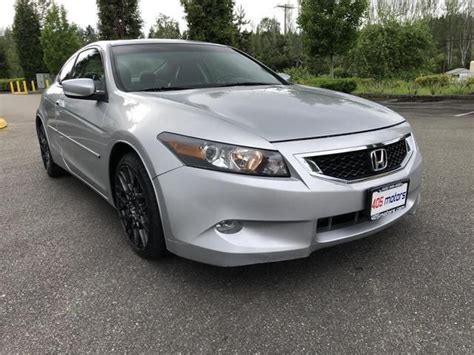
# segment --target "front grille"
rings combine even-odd
[[[310,166],[316,164],[319,169],[321,174],[338,179],[351,181],[365,178],[392,171],[400,168],[408,153],[407,144],[405,139],[382,147],[387,151],[387,165],[384,170],[374,171],[370,157],[370,153],[378,148],[373,148],[348,152],[326,155],[320,155],[305,158],[309,163]]]

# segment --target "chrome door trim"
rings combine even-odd
[[[100,157],[102,156],[98,153],[85,146],[79,142],[75,140],[69,136],[61,132],[57,129],[50,125],[48,125],[48,127],[63,137],[67,139],[78,146],[82,148],[88,152],[93,155],[98,159],[102,158]]]

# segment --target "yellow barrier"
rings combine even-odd
[[[28,85],[27,86],[27,81],[17,81],[15,82],[11,82],[9,83],[10,89],[11,94],[18,95],[25,95],[29,94]],[[34,80],[32,80],[30,84],[31,84],[31,91],[32,93],[37,91],[36,84]],[[49,88],[49,83],[50,82],[46,81],[46,84]],[[16,91],[15,89],[16,86]]]
[[[23,90],[22,92],[20,81],[16,81],[16,85],[17,91],[15,92],[13,91],[12,93],[16,95],[26,95],[28,94],[28,90],[27,86],[26,81],[24,81],[22,82]],[[11,86],[11,89],[13,89],[13,86]]]
[[[46,78],[45,83],[46,88],[49,88],[50,84],[49,86],[49,79],[48,81]]]

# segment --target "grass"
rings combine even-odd
[[[395,80],[389,80],[377,81],[369,79],[359,79],[357,88],[353,93],[361,95],[365,94],[382,95],[401,95],[424,96],[433,96],[430,87],[422,87],[413,81]],[[474,94],[474,85],[466,85],[459,83],[450,83],[449,85],[436,88],[434,96],[468,95]]]
[[[358,95],[368,95],[395,96],[399,95],[422,96],[432,96],[431,88],[418,85],[415,81],[398,80],[394,79],[386,80],[364,79],[360,78],[353,78],[357,83],[357,88],[351,93]],[[474,83],[471,81],[469,85],[455,82],[451,82],[448,86],[441,86],[436,88],[434,96],[474,95]],[[298,82],[304,85],[315,86],[319,86],[319,82],[314,78],[299,79]],[[326,81],[332,79],[325,78]]]

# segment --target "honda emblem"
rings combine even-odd
[[[388,163],[387,152],[385,149],[381,148],[382,149],[377,149],[372,151],[370,154],[370,158],[372,166],[372,170],[376,172],[381,171],[387,168]]]

